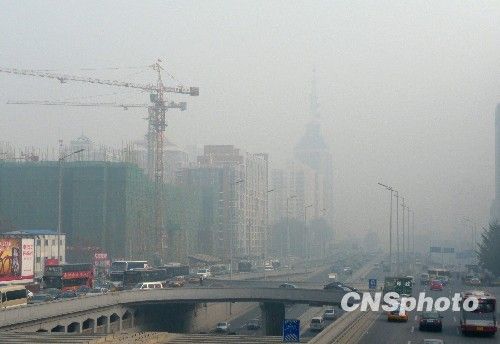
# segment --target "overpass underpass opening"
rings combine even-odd
[[[121,320],[117,313],[113,313],[110,317],[109,326],[109,331],[110,333],[114,333],[120,331],[120,320]]]
[[[76,322],[72,322],[74,323],[69,324],[67,328],[67,333],[79,333],[80,331],[80,323]]]
[[[130,328],[133,326],[132,319],[132,315],[130,311],[128,310],[123,314],[122,319],[122,330]]]
[[[106,330],[107,317],[105,316],[101,316],[97,318],[96,327],[95,333],[104,333],[108,332]]]
[[[150,331],[164,331],[176,333],[190,333],[192,321],[195,311],[195,304],[191,303],[163,303],[161,304],[150,304],[139,306],[137,310],[138,317],[142,317],[141,321],[142,323],[141,327]]]
[[[51,332],[65,332],[65,326],[61,325],[59,325],[55,326],[55,327],[51,329]]]
[[[82,333],[92,334],[94,331],[94,326],[95,322],[94,319],[90,318],[87,318],[82,324]]]

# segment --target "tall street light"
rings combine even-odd
[[[306,273],[308,267],[310,255],[309,248],[310,241],[308,236],[307,226],[307,209],[313,206],[312,204],[308,205],[305,205],[304,208],[304,225],[305,243],[306,263]]]
[[[403,267],[405,264],[405,254],[406,256],[405,249],[405,210],[406,208],[405,199],[406,198],[402,197],[402,259]]]
[[[327,242],[324,230],[321,236],[320,235],[320,239],[322,242],[322,248],[321,259],[325,259],[326,255],[326,242]],[[328,209],[324,208],[320,210],[320,213],[323,218],[326,216],[327,210]]]
[[[410,249],[410,209],[408,205],[407,210],[407,262],[408,262],[407,264],[409,267],[411,258]]]
[[[268,250],[269,230],[269,193],[273,192],[276,190],[274,189],[268,189],[266,193],[266,221],[264,237],[264,277],[265,281],[267,278],[266,270],[265,268],[265,264],[268,258]]]
[[[57,245],[57,258],[60,265],[62,262],[60,251],[61,242],[62,222],[62,199],[63,185],[62,181],[63,177],[62,168],[62,162],[69,157],[73,155],[84,151],[86,149],[80,149],[65,155],[60,154],[58,161],[58,173],[59,171],[58,180],[58,214],[57,237],[58,242]]]
[[[233,255],[234,237],[235,233],[237,230],[238,219],[236,217],[236,203],[233,207],[234,211],[234,227],[232,232],[231,230],[230,239],[230,280],[232,280],[233,270]],[[231,184],[236,185],[241,183],[244,182],[244,179],[238,179]],[[235,190],[235,198],[237,197],[236,192]],[[238,202],[236,198],[235,203]]]
[[[291,248],[290,239],[290,234],[289,213],[289,201],[292,199],[297,198],[297,195],[292,195],[287,197],[286,206],[286,237],[287,263],[289,270],[291,267],[291,252],[290,246]],[[282,251],[280,256],[284,257],[284,255]],[[283,245],[281,244],[280,246],[282,250],[283,249]]]
[[[400,254],[399,235],[399,192],[396,190],[394,190],[396,199],[396,239],[397,249],[396,270],[398,277],[400,273]]]
[[[379,185],[390,191],[390,203],[389,232],[389,272],[391,276],[392,274],[392,213],[393,195],[394,189],[391,187],[383,184],[379,182],[378,185]]]
[[[415,215],[413,209],[412,211],[412,241],[413,261],[412,265],[413,267],[413,271],[415,271],[416,263],[416,259],[415,242],[415,230],[414,217]]]

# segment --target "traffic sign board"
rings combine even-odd
[[[412,293],[412,284],[410,279],[408,278],[397,278],[395,282],[395,292],[396,292],[401,295],[403,294],[406,295],[411,295]]]
[[[285,319],[283,322],[283,342],[300,342],[300,320],[296,319]]]
[[[377,285],[377,279],[369,279],[368,281],[369,289],[376,289]]]

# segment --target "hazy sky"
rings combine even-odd
[[[0,66],[39,69],[146,83],[154,80],[154,74],[143,68],[160,57],[177,80],[200,87],[200,98],[188,98],[188,112],[169,112],[168,138],[179,144],[232,144],[251,152],[270,152],[272,162],[281,163],[290,155],[309,118],[309,94],[312,69],[317,68],[318,94],[324,135],[333,153],[335,175],[336,227],[347,230],[376,230],[385,234],[388,220],[388,194],[377,187],[378,180],[392,185],[408,198],[416,214],[416,224],[421,231],[452,231],[465,215],[485,225],[488,220],[490,203],[494,194],[494,108],[500,97],[500,1],[372,1],[22,1],[0,1]],[[27,99],[147,102],[148,96],[135,90],[71,83],[61,85],[55,81],[0,73],[0,140],[22,145],[56,146],[58,138],[68,141],[84,133],[98,143],[114,145],[141,138],[146,130],[145,113],[141,110],[50,108],[4,105],[8,99]],[[117,71],[106,68],[123,67]]]

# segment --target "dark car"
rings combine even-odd
[[[41,290],[42,295],[43,294],[47,294],[51,295],[54,299],[56,299],[60,298],[62,291],[58,289],[54,288],[48,288]]]
[[[49,294],[35,294],[33,297],[28,300],[28,304],[35,304],[39,303],[48,302],[54,300],[54,297]]]
[[[293,284],[287,283],[283,283],[285,284],[281,284],[279,287],[279,288],[290,289],[296,289],[297,287]]]
[[[81,285],[76,291],[77,295],[85,295],[93,289],[85,285]]]
[[[334,290],[348,292],[358,292],[358,290],[356,288],[345,285],[343,283],[339,282],[333,282],[326,284],[323,289],[326,290]]]
[[[419,324],[419,330],[423,331],[424,330],[431,330],[442,331],[442,317],[439,313],[435,311],[430,311],[432,312],[424,312],[420,315]]]
[[[432,280],[430,283],[430,290],[435,291],[442,291],[443,289],[443,285],[441,281],[437,280]]]
[[[261,328],[260,321],[257,319],[253,319],[248,322],[246,326],[247,328],[247,330],[257,330]]]
[[[78,297],[78,294],[74,291],[65,291],[61,293],[60,297],[61,299],[74,298]]]

